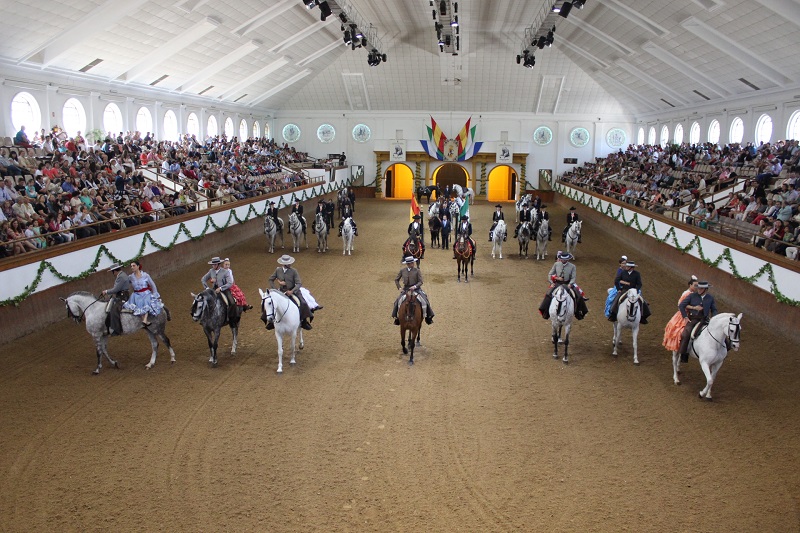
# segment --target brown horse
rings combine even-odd
[[[405,299],[400,305],[398,311],[398,315],[400,324],[401,340],[402,349],[404,354],[408,354],[410,348],[410,356],[409,365],[414,365],[414,357],[415,339],[416,345],[420,345],[420,332],[423,319],[423,306],[421,302],[417,300],[417,293],[410,290],[406,292]],[[408,332],[408,350],[406,346],[406,332]]]
[[[402,248],[403,253],[404,257],[411,256],[417,260],[417,264],[419,267],[419,263],[422,258],[423,254],[423,248],[421,242],[416,234],[412,234],[405,242]]]
[[[470,270],[469,274],[474,275],[474,257],[473,250],[470,243],[464,234],[459,234],[453,246],[454,253],[457,261],[458,282],[460,282],[462,269],[465,277],[465,282],[469,282],[467,270],[469,265]]]

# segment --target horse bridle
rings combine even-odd
[[[628,309],[627,316],[630,322],[633,322],[636,314],[637,309],[639,304],[638,296],[632,301],[627,295],[625,298],[629,304]]]
[[[81,311],[79,315],[74,314],[71,309],[70,302],[66,299],[64,300],[66,304],[67,312],[67,316],[72,319],[77,323],[82,322],[86,312],[91,306],[100,301],[103,301],[99,298],[97,298],[85,308]]]
[[[569,296],[567,291],[562,284],[560,286],[561,289],[560,294],[564,297],[559,297],[554,293],[559,290],[554,291],[553,297],[558,303],[556,311],[556,315],[561,322],[562,320],[562,316],[566,316],[566,308],[562,314],[562,308],[565,308],[564,304]]]
[[[741,327],[739,323],[733,323],[734,317],[730,317],[726,337],[728,339],[731,341],[731,346],[738,348],[740,341],[740,335]],[[724,347],[726,347],[725,342],[717,339],[713,334],[707,326],[706,329],[709,335],[713,340]]]
[[[262,301],[269,299],[271,303],[272,313],[265,313],[268,320],[272,318],[275,323],[280,323],[283,318],[288,310],[291,304],[287,296],[287,305],[283,312],[278,317],[277,308],[273,299],[270,294],[270,291],[267,291],[262,299]]]

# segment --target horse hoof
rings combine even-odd
[[[277,374],[281,374],[283,373],[282,369],[278,369],[276,372]]]
[[[558,359],[558,355],[557,354],[553,354],[553,358],[556,359]]]
[[[634,365],[639,366],[640,364],[640,362],[638,361],[634,361]]]
[[[568,363],[570,362],[566,359],[563,359],[563,363],[566,365],[570,364]]]
[[[100,373],[100,369],[95,369],[92,373],[92,375],[99,375]]]
[[[115,361],[113,364],[114,368],[118,369],[122,368],[121,367],[118,361]]]
[[[414,365],[414,361],[410,360],[408,363],[409,366],[413,366]]]
[[[145,367],[147,370],[152,369],[152,365],[148,364],[146,364]]]
[[[675,380],[674,383],[676,386],[681,385],[681,381],[677,380]]]

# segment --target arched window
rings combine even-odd
[[[660,140],[660,144],[662,147],[666,147],[668,143],[669,139],[669,131],[668,126],[664,125],[661,130]]]
[[[640,127],[638,131],[637,140],[637,144],[641,146],[644,142],[645,138],[645,132],[643,127]]]
[[[720,134],[720,123],[715,119],[709,124],[708,137],[708,141],[715,144],[719,144]]]
[[[240,142],[248,139],[248,129],[246,121],[243,118],[240,122],[239,129],[239,140]]]
[[[152,116],[148,108],[142,107],[137,111],[136,124],[137,131],[145,135],[153,131],[153,125]]]
[[[679,145],[683,143],[683,140],[684,132],[682,124],[681,125],[680,123],[675,126],[674,131],[674,143]]]
[[[191,112],[187,119],[187,134],[190,136],[195,136],[195,138],[200,138],[200,127],[199,120],[195,112]]]
[[[217,121],[215,116],[211,115],[208,119],[207,124],[207,132],[206,130],[207,137],[216,137],[218,134],[218,126]]]
[[[786,140],[795,140],[800,139],[800,110],[796,110],[798,111],[793,112],[789,119],[787,129]]]
[[[117,104],[112,102],[107,105],[104,111],[103,119],[104,129],[108,132],[119,133],[124,129],[122,113]]]
[[[690,140],[689,138],[690,143],[695,145],[700,142],[700,126],[698,122],[694,122],[690,129]]]
[[[253,138],[258,139],[260,138],[260,126],[258,121],[254,121],[253,126]]]
[[[74,137],[78,131],[86,131],[86,116],[84,108],[80,101],[75,98],[70,98],[65,103],[62,110],[63,129],[69,137]]]
[[[224,127],[224,131],[225,135],[229,141],[234,135],[234,128],[232,119],[229,117],[225,119]]]
[[[23,125],[30,132],[29,140],[32,141],[34,133],[40,129],[42,120],[41,113],[38,103],[32,94],[25,92],[21,92],[15,95],[11,103],[11,117],[15,132],[20,130]]]
[[[651,126],[649,129],[648,134],[648,145],[655,145],[656,139],[656,132],[655,127]]]
[[[268,123],[266,121],[264,124],[264,130],[263,137],[268,140],[271,139],[270,127]]]
[[[759,118],[756,124],[755,139],[757,145],[770,142],[772,136],[773,124],[771,117],[766,114],[762,114]]]
[[[175,113],[171,110],[167,110],[164,116],[164,124],[163,122],[165,140],[170,141],[177,141],[179,136],[178,126],[178,122]]]
[[[744,128],[743,121],[740,117],[735,117],[731,123],[729,134],[729,142],[734,143],[741,143],[743,139]]]

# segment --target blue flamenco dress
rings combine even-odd
[[[135,316],[139,316],[148,313],[152,316],[156,316],[160,314],[163,307],[160,297],[155,284],[151,277],[147,273],[142,272],[140,277],[131,274],[130,278],[133,288],[133,292],[128,301],[124,304],[124,308],[132,311]]]

